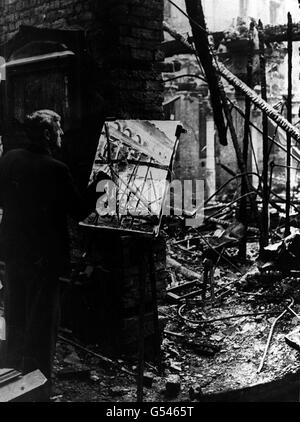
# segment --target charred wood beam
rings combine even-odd
[[[221,76],[223,76],[229,83],[249,97],[252,102],[282,129],[286,132],[290,133],[292,137],[300,144],[300,134],[298,129],[294,126],[277,111],[264,100],[259,96],[256,93],[237,77],[230,72],[223,64],[219,63],[218,66],[218,70]]]
[[[211,94],[210,99],[213,111],[214,119],[218,132],[221,145],[227,145],[227,140],[226,129],[223,114],[223,110],[218,78],[214,64],[214,59],[210,47],[206,29],[205,31],[206,26],[204,14],[201,0],[196,1],[194,0],[186,0],[186,7],[188,15],[194,17],[190,21],[197,55],[199,58],[207,79],[208,86]]]
[[[240,147],[237,135],[236,130],[233,123],[231,112],[229,109],[227,100],[225,92],[223,86],[220,86],[220,90],[224,107],[224,112],[227,120],[228,126],[230,132],[233,145],[236,153],[237,163],[241,173],[243,174],[242,181],[244,185],[246,192],[251,192],[252,189],[249,176],[247,172],[247,167],[243,157],[242,151]],[[252,195],[250,198],[252,211],[255,218],[258,223],[260,221],[259,217],[256,203],[255,199]]]
[[[238,90],[239,90],[245,95],[262,111],[283,130],[290,133],[293,139],[300,143],[300,134],[297,128],[295,127],[286,119],[271,106],[259,96],[248,85],[243,82],[231,72],[221,63],[219,62],[216,69],[219,74]],[[185,39],[182,35],[175,31],[171,28],[164,22],[164,29],[171,35],[182,43],[186,47],[190,49],[190,53],[195,53],[195,51]]]
[[[166,58],[175,56],[176,55],[185,54],[189,54],[192,52],[190,51],[191,45],[187,46],[183,45],[180,41],[176,40],[171,40],[173,41],[166,41],[160,44],[160,49],[164,54]]]
[[[287,36],[287,25],[282,25],[278,26],[266,26],[264,30],[265,42],[268,44],[274,42],[283,42],[288,41]],[[182,45],[178,39],[174,41],[166,41],[161,44],[160,48],[164,53],[166,57],[170,57],[174,55],[181,54],[189,54],[188,48]],[[300,41],[300,22],[298,23],[292,24],[292,42]],[[224,37],[224,31],[211,33],[213,37],[215,45],[218,46]],[[193,36],[189,39],[193,42]]]
[[[250,130],[251,108],[251,102],[249,98],[245,95],[245,115],[244,130],[243,153],[243,158],[246,166],[248,169],[248,160],[249,142]],[[247,245],[247,236],[248,216],[248,212],[247,207],[248,201],[245,197],[241,202],[240,207],[240,220],[245,226],[245,233],[240,243],[239,250],[239,254],[242,259],[246,259]],[[247,76],[247,83],[249,87],[252,87],[253,73],[253,62],[254,50],[253,33],[254,25],[252,22],[250,26],[249,37],[248,53]],[[242,179],[242,196],[247,193],[247,186]]]
[[[164,21],[163,24],[163,30],[170,34],[174,39],[174,40],[178,42],[178,46],[179,45],[185,49],[189,54],[194,53],[195,53],[195,50],[190,43],[186,40],[184,36],[179,33],[174,29],[169,26],[167,22]]]
[[[241,148],[240,148],[237,135],[232,119],[223,85],[217,76],[215,79],[218,86],[218,94],[220,95],[221,103],[221,110],[223,114],[223,110],[228,123],[228,126],[236,153],[238,165],[241,173],[244,174],[245,184],[246,185],[249,193],[251,190],[251,185],[247,173],[247,169],[243,159]],[[164,28],[168,33],[181,42],[187,47],[189,47],[191,52],[195,53],[195,51],[184,38],[181,34],[179,34],[171,28],[164,22]],[[251,197],[251,207],[254,215],[257,221],[259,221],[256,202],[255,203],[255,198]],[[188,13],[195,18],[197,10],[194,10],[195,4],[193,0],[189,0],[193,6]],[[217,71],[219,75],[223,76],[220,66],[220,63],[214,65],[215,68],[214,75]],[[191,23],[195,26],[195,31],[199,31],[202,32],[202,37],[205,32],[203,31],[195,24],[193,19]],[[209,52],[211,63],[212,61],[211,52],[208,45],[208,54]],[[201,43],[197,48],[201,48]],[[207,37],[205,42],[208,43]],[[233,78],[236,77],[232,74]]]
[[[266,26],[265,25],[264,32],[265,40],[267,43],[274,42],[283,42],[288,41],[288,25],[268,26],[270,25]],[[290,28],[291,34],[291,38],[292,42],[299,41],[300,41],[300,22],[296,23],[292,23]]]
[[[263,196],[262,219],[262,230],[260,240],[260,245],[261,251],[268,245],[269,239],[269,184],[268,175],[269,165],[268,167],[269,159],[269,149],[268,118],[265,112],[262,117],[263,135],[263,161],[262,182]],[[267,91],[266,70],[265,47],[265,42],[262,23],[260,21],[259,28],[259,35],[260,57],[261,86],[262,99],[267,102]]]
[[[170,257],[167,257],[167,266],[172,268],[177,271],[178,271],[185,276],[185,278],[193,280],[197,280],[198,282],[202,282],[202,278],[201,274],[195,272],[183,266],[182,264]]]
[[[287,119],[291,124],[292,120],[292,77],[293,61],[292,63],[293,55],[293,51],[292,28],[292,17],[290,13],[288,13],[288,25],[287,29],[288,47],[288,86],[287,109]],[[287,164],[286,173],[286,210],[285,233],[286,237],[290,235],[290,217],[291,195],[291,140],[291,135],[287,132],[287,155],[286,166]]]
[[[287,153],[287,149],[282,145],[270,136],[268,137],[269,141],[273,143],[280,149],[286,153]],[[245,118],[246,115],[245,115],[244,111],[239,108],[234,102],[229,99],[230,104],[231,104],[236,111],[243,117]],[[263,135],[263,131],[256,125],[252,122],[250,120],[250,126],[256,130],[256,131],[262,135]],[[300,164],[300,161],[298,157],[292,153],[291,152],[291,157],[295,160]]]

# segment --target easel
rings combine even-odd
[[[146,295],[147,279],[149,275],[150,287],[150,291],[151,309],[153,330],[154,346],[154,360],[158,373],[162,374],[162,364],[160,343],[161,339],[159,327],[159,321],[157,301],[157,291],[154,254],[155,236],[125,231],[114,230],[114,235],[117,235],[116,240],[120,248],[126,248],[126,239],[129,235],[132,243],[132,240],[136,246],[138,263],[138,324],[137,349],[138,360],[137,371],[137,401],[142,402],[143,398],[145,359],[145,342],[146,302],[150,300]],[[80,223],[88,233],[88,242],[87,251],[95,240],[94,234],[97,232],[97,238],[101,239],[101,237],[105,238],[105,234],[112,232],[107,228],[95,227],[89,227]],[[120,268],[124,267],[123,262],[120,262]]]
[[[170,141],[154,124],[152,129],[161,141],[162,152],[149,148],[150,143],[145,145],[141,139],[138,145],[126,134],[121,131],[122,122],[121,121],[117,128],[105,122],[104,138],[100,138],[100,149],[97,153],[95,162],[100,161],[99,166],[108,166],[111,179],[117,187],[118,199],[115,218],[111,225],[106,220],[104,224],[99,214],[95,219],[84,226],[100,230],[111,230],[121,236],[125,233],[133,238],[137,245],[140,259],[138,263],[139,326],[138,333],[138,362],[137,385],[137,401],[142,403],[143,399],[145,357],[145,322],[146,300],[146,260],[149,264],[149,269],[155,352],[155,361],[160,374],[162,370],[161,359],[159,324],[157,301],[154,255],[154,243],[159,234],[161,223],[163,218],[167,183],[171,181],[172,170],[174,165],[176,152],[181,134],[186,132],[181,125],[177,125],[175,142],[171,142],[172,150],[170,150]],[[155,183],[151,170],[156,168],[166,172],[165,181],[166,181],[165,190],[163,196],[158,196],[155,187]],[[152,222],[155,215],[155,223],[151,223],[152,231],[141,231],[134,224],[140,216],[144,217],[143,211]],[[126,163],[134,166],[126,183],[121,171],[118,175],[117,166]],[[150,204],[144,196],[144,191],[149,181],[155,198]],[[136,151],[134,155],[131,151],[125,161],[120,148],[122,144]],[[123,200],[130,220],[128,225],[128,218],[123,218],[119,210],[120,203],[124,207]],[[143,182],[140,184],[138,173],[140,168],[147,166]],[[170,151],[169,162],[165,163],[167,159],[166,146],[162,143],[166,141]],[[154,213],[156,208],[152,206],[154,202],[159,208],[159,215]],[[158,158],[158,154],[165,155],[163,159]],[[151,132],[147,132],[147,143]],[[143,212],[139,215],[140,204]],[[146,161],[140,158],[147,156]],[[134,201],[132,207],[131,197]]]

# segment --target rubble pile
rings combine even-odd
[[[239,242],[244,233],[242,225],[231,218],[227,223],[227,228],[211,223],[198,229],[184,229],[179,224],[168,241],[167,272],[169,272],[167,294],[158,307],[159,315],[164,321],[162,349],[162,373],[159,372],[154,362],[147,360],[144,378],[144,401],[194,401],[241,400],[247,397],[261,400],[273,392],[272,400],[281,389],[294,389],[293,381],[299,374],[300,278],[298,253],[299,234],[296,228],[291,236],[264,249],[264,253],[260,255],[257,241],[248,242],[246,261],[239,258]],[[136,397],[136,356],[120,353],[119,359],[112,361],[101,360],[101,345],[86,346],[87,352],[60,340],[56,360],[55,371],[56,401],[85,401],[88,395],[90,401],[134,401]],[[67,337],[73,336],[69,331]]]

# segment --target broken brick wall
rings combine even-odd
[[[160,80],[160,74],[155,67],[156,63],[163,59],[157,49],[163,35],[162,29],[163,13],[163,0],[67,0],[3,0],[0,4],[0,43],[6,42],[14,36],[21,25],[28,25],[41,28],[64,29],[81,29],[85,31],[90,51],[102,70],[103,79],[102,84],[104,97],[106,104],[107,114],[121,118],[132,118],[159,119],[163,117],[162,110],[162,86]]]

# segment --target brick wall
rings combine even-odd
[[[162,86],[160,80],[160,74],[155,68],[155,64],[163,59],[158,52],[157,48],[163,36],[162,28],[163,12],[163,0],[34,0],[1,0],[0,5],[0,42],[2,43],[10,39],[18,30],[20,24],[56,29],[83,29],[86,33],[89,49],[92,55],[97,61],[103,71],[102,85],[104,98],[107,106],[107,113],[116,117],[125,118],[134,118],[157,119],[162,118]]]

